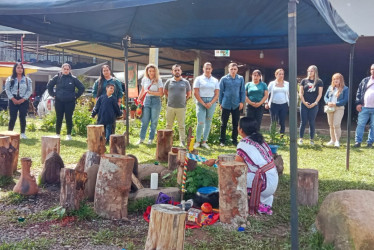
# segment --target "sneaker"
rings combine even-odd
[[[184,147],[185,149],[186,145],[184,141],[180,141],[179,147],[180,145],[180,147]]]
[[[26,133],[21,133],[20,137],[22,138],[20,139],[28,139],[26,135],[24,134]]]
[[[299,145],[303,145],[303,139],[301,137],[298,142]]]
[[[147,143],[148,145],[152,145],[153,141],[154,140],[149,139]]]
[[[367,148],[372,148],[373,146],[373,144],[372,143],[368,143],[367,146]]]
[[[258,209],[258,213],[260,214],[264,214],[271,215],[273,214],[273,210],[272,212],[271,207],[265,204],[260,203]]]
[[[207,149],[210,149],[209,145],[205,142],[206,143],[202,143],[201,146]]]
[[[66,141],[71,141],[72,139],[71,135],[66,135]]]
[[[144,141],[145,140],[141,139],[137,142],[136,143],[135,145],[138,145],[143,143]]]
[[[195,142],[194,146],[192,147],[195,149],[199,148],[200,146],[200,142]]]
[[[59,138],[60,138],[60,134],[56,134],[55,136]]]
[[[221,142],[220,145],[222,147],[226,146],[225,145],[225,144]]]
[[[361,143],[357,142],[353,145],[354,148],[358,148],[361,147]]]
[[[335,147],[339,148],[340,146],[340,145],[339,141],[336,141],[334,145]]]
[[[332,141],[330,141],[325,145],[327,146],[331,146],[335,145],[335,142],[331,140]]]
[[[316,145],[315,144],[313,140],[310,140],[310,145],[312,146]]]

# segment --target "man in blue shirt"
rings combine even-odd
[[[220,81],[220,88],[219,101],[222,112],[221,120],[222,120],[221,128],[220,141],[220,146],[224,146],[226,141],[226,130],[229,117],[231,112],[233,126],[232,131],[232,143],[236,146],[238,142],[237,140],[238,132],[238,124],[240,116],[240,111],[244,107],[245,97],[245,91],[244,78],[237,74],[238,70],[238,65],[235,63],[230,63],[228,66],[229,70],[229,74],[222,77]]]

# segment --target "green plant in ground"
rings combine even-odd
[[[0,187],[4,187],[10,184],[14,183],[13,178],[11,177],[5,176],[1,176],[0,179]]]
[[[203,167],[198,165],[194,170],[190,171],[187,172],[186,188],[187,192],[186,195],[186,199],[193,196],[197,191],[199,187],[213,186],[217,187],[218,185],[218,175],[216,171],[211,168]]]
[[[174,170],[174,171],[166,175],[161,178],[161,186],[166,187],[176,187],[180,184],[177,183],[177,169]]]
[[[37,128],[35,123],[28,123],[27,126],[27,131],[30,132],[34,132],[38,129]]]
[[[0,246],[0,250],[16,250],[21,249],[28,250],[32,250],[36,249],[40,250],[47,249],[45,250],[51,249],[51,248],[56,241],[55,239],[44,238],[40,238],[35,240],[28,238],[18,242],[8,243],[2,243]]]
[[[55,130],[55,126],[57,118],[56,115],[55,111],[53,111],[47,114],[47,115],[43,117],[42,121],[41,130],[48,132],[54,132]]]
[[[90,220],[98,218],[98,215],[95,213],[93,208],[91,207],[93,206],[88,205],[86,201],[82,201],[78,210],[76,210],[69,212],[68,213],[69,216],[74,216],[78,217],[79,220]]]
[[[274,120],[271,124],[270,131],[267,137],[269,138],[268,143],[274,145],[278,145],[283,146],[287,144],[287,141],[284,135],[280,134],[277,130],[277,122],[275,121]]]
[[[154,198],[144,197],[146,198],[137,199],[139,200],[130,201],[128,205],[128,212],[131,213],[143,213],[146,209],[147,207],[152,205],[155,204],[155,200]]]
[[[27,197],[23,195],[16,193],[12,191],[10,192],[9,192],[8,196],[4,199],[6,203],[11,204],[19,204],[25,200],[27,199]]]
[[[95,245],[116,245],[123,244],[122,234],[119,231],[115,230],[114,230],[105,229],[101,230],[91,236],[92,242]]]
[[[7,126],[9,122],[9,114],[8,110],[3,110],[1,111],[0,112],[0,126]]]
[[[95,120],[91,117],[91,113],[89,110],[89,105],[88,103],[85,103],[81,104],[77,104],[73,116],[73,125],[74,123],[72,134],[75,135],[79,135],[86,136],[87,134],[87,125],[93,124]]]

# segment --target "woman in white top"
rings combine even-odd
[[[288,113],[289,101],[289,83],[286,81],[284,81],[284,69],[276,69],[275,74],[276,79],[270,82],[268,87],[269,93],[269,98],[265,105],[265,109],[270,109],[271,119],[271,123],[276,122],[280,123],[280,133],[283,135],[285,132],[285,121]]]
[[[161,109],[161,98],[163,95],[163,84],[159,74],[159,71],[156,65],[152,64],[148,64],[145,69],[145,73],[141,83],[142,87],[139,97],[140,101],[145,95],[143,111],[141,122],[140,140],[136,143],[138,144],[143,143],[145,139],[148,126],[151,121],[150,129],[149,138],[148,144],[152,144],[155,134]]]

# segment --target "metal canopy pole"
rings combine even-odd
[[[288,36],[289,58],[289,83],[290,103],[289,112],[290,148],[290,182],[291,216],[291,249],[295,250],[299,248],[298,235],[298,220],[297,197],[297,125],[297,14],[297,0],[289,0],[288,7]]]
[[[352,43],[350,52],[349,71],[349,89],[348,108],[347,128],[347,134],[348,132],[347,139],[346,159],[346,170],[349,170],[350,149],[350,138],[351,124],[352,104],[352,99],[353,71],[353,64],[354,56],[355,44],[353,44]]]
[[[129,36],[125,36],[123,40],[124,50],[125,69],[125,90],[126,108],[126,145],[129,145],[129,112],[128,93],[128,85],[129,87],[128,78],[128,47],[129,47],[131,42],[131,38]]]

